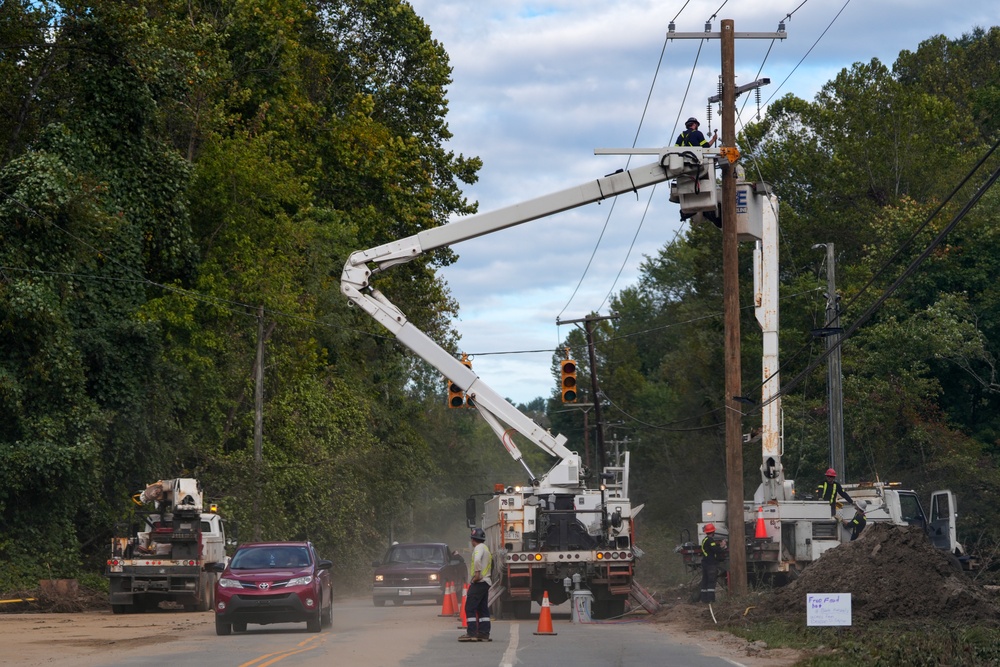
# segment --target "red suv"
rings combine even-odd
[[[232,631],[243,632],[249,623],[263,624],[305,621],[308,632],[320,632],[323,627],[332,625],[332,602],[331,561],[319,559],[313,546],[308,542],[267,542],[243,544],[238,548],[216,584],[215,598],[216,630],[218,635],[229,635]]]

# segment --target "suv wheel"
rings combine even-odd
[[[322,628],[322,623],[321,610],[317,609],[315,615],[307,620],[306,626],[307,632],[316,633],[321,632]]]
[[[216,635],[223,636],[230,635],[232,631],[232,624],[221,621],[217,616],[216,621]]]

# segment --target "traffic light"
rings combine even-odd
[[[473,407],[474,405],[471,398],[466,396],[463,390],[456,384],[452,381],[448,379],[448,407],[452,408]],[[463,353],[461,363],[471,370],[472,365],[467,355]]]
[[[459,408],[464,407],[465,401],[465,397],[463,392],[456,383],[448,379],[448,408]]]
[[[561,371],[561,399],[563,403],[575,403],[577,399],[577,369],[576,362],[572,360],[567,359],[560,361]]]
[[[471,370],[472,368],[472,364],[467,355],[463,353],[461,363]],[[466,395],[465,398],[466,407],[472,408],[476,407],[471,396]]]

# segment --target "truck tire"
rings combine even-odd
[[[112,604],[112,612],[116,615],[130,613],[132,610],[132,605],[120,604]]]
[[[201,585],[201,591],[200,596],[195,608],[196,611],[203,612],[211,610],[214,605],[214,587],[212,577],[206,576]]]
[[[247,628],[247,622],[234,622],[232,625],[233,631],[239,633],[246,632]]]
[[[217,617],[215,622],[216,628],[216,634],[220,636],[226,636],[232,634],[232,624],[224,622]]]
[[[384,607],[385,603],[385,599],[373,598],[373,605],[376,607]]]

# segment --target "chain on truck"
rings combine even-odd
[[[119,526],[111,542],[111,552],[107,565],[112,609],[115,614],[140,612],[157,607],[161,601],[178,603],[187,611],[207,611],[212,608],[218,572],[209,571],[214,565],[226,563],[226,541],[225,526],[214,505],[205,512],[201,484],[189,477],[157,481],[132,497],[136,507],[133,521]]]
[[[713,216],[718,209],[715,181],[715,164],[720,155],[719,148],[671,147],[652,149],[597,149],[598,154],[656,155],[656,161],[626,171],[622,170],[571,188],[497,210],[465,218],[392,242],[351,254],[342,272],[342,291],[352,305],[360,307],[393,334],[403,344],[442,373],[483,417],[515,461],[524,467],[530,483],[522,488],[504,487],[485,503],[483,523],[494,558],[495,579],[490,592],[491,611],[498,616],[526,616],[533,601],[539,604],[546,593],[554,604],[581,593],[589,596],[595,618],[621,615],[630,593],[638,600],[649,600],[634,581],[634,565],[641,553],[634,543],[634,520],[641,507],[633,507],[628,496],[628,453],[600,472],[598,488],[588,487],[578,454],[565,446],[566,438],[541,428],[480,379],[473,370],[408,321],[404,313],[370,283],[375,274],[432,251],[544,217],[671,180],[671,192],[687,216],[703,212]],[[511,437],[515,431],[558,461],[540,477],[531,472]]]

